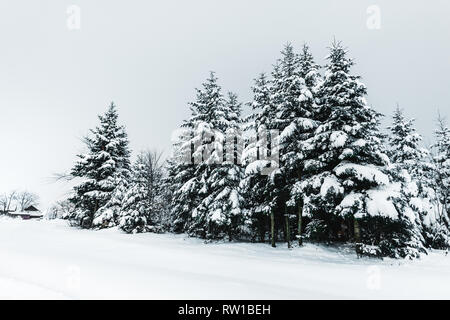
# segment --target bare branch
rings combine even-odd
[[[24,211],[26,209],[31,206],[35,206],[37,205],[39,201],[39,197],[35,194],[27,191],[23,191],[18,193],[17,192],[16,198],[20,211]]]

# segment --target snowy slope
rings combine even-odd
[[[357,259],[349,247],[345,250],[308,244],[302,248],[286,249],[283,244],[274,250],[266,244],[228,243],[205,244],[199,240],[169,234],[163,235],[150,234],[126,235],[114,229],[99,231],[88,231],[71,228],[63,221],[26,221],[0,218],[0,298],[67,299],[106,299],[111,298],[164,299],[276,299],[349,298],[353,299],[384,298],[450,298],[450,255],[446,256],[444,252],[436,251],[417,261]]]

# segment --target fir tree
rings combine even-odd
[[[126,198],[126,194],[129,187],[129,180],[130,178],[127,171],[127,177],[122,173],[118,172],[114,177],[114,189],[108,202],[98,210],[93,221],[93,228],[107,228],[117,226],[119,217],[122,213],[122,209],[123,203]]]
[[[435,229],[433,235],[433,247],[440,248],[448,248],[450,245],[450,129],[447,125],[443,117],[439,115],[438,120],[438,125],[435,131],[436,142],[432,147],[434,152],[432,160],[434,166],[431,178],[432,180],[432,186],[435,191],[438,203],[437,208],[437,217],[435,225]]]
[[[119,221],[119,228],[128,233],[140,233],[146,231],[146,227],[148,223],[148,219],[150,215],[150,206],[147,188],[146,169],[143,157],[139,155],[133,167],[133,170],[131,186],[126,194],[125,199],[122,206],[122,210]]]
[[[122,176],[125,180],[129,176],[130,166],[128,140],[124,127],[118,124],[118,114],[115,106],[112,102],[105,114],[99,116],[100,125],[91,131],[91,135],[84,140],[88,150],[87,154],[82,154],[78,155],[78,159],[71,172],[72,176],[81,178],[83,181],[78,185],[74,187],[74,195],[71,200],[75,207],[74,212],[71,217],[75,224],[85,228],[91,228],[95,219],[97,227],[109,226],[114,223],[114,214],[110,215],[104,215],[104,210],[99,210],[110,201],[116,188],[117,179]],[[100,217],[105,217],[106,221],[101,221]]]
[[[274,211],[277,203],[276,190],[273,177],[278,167],[277,155],[276,148],[273,147],[271,129],[273,129],[273,120],[275,117],[275,107],[272,103],[272,84],[264,73],[255,79],[255,83],[252,88],[254,97],[250,104],[253,110],[252,114],[246,118],[244,129],[246,133],[247,140],[242,157],[245,170],[245,176],[241,184],[244,195],[246,199],[246,222],[252,230],[253,238],[258,237],[260,241],[264,241],[266,233],[270,227],[272,246],[275,246],[276,235],[275,228],[275,215]],[[279,66],[275,64],[273,75],[279,75]],[[268,222],[268,217],[270,217],[270,225]]]
[[[168,161],[167,172],[167,177],[164,184],[168,192],[169,200],[169,213],[171,217],[171,224],[170,231],[177,233],[182,233],[187,231],[190,225],[192,212],[198,203],[197,182],[195,175],[195,167],[193,163],[185,162],[184,158],[180,156],[180,148],[175,145],[173,155]]]
[[[173,160],[169,169],[169,181],[180,188],[172,193],[173,198],[172,213],[177,230],[204,238],[213,238],[217,236],[214,215],[208,209],[215,187],[211,179],[212,173],[224,161],[225,136],[233,117],[239,117],[235,114],[238,110],[233,110],[228,106],[219,86],[215,75],[212,71],[210,76],[202,86],[202,89],[197,89],[197,96],[195,101],[190,104],[192,115],[183,125],[184,130],[176,144],[177,153]]]
[[[314,119],[317,107],[315,99],[317,86],[321,77],[318,72],[318,66],[316,65],[307,45],[305,44],[300,55],[295,57],[291,46],[287,46],[283,52],[284,56],[282,63],[284,72],[284,76],[281,82],[282,84],[275,96],[279,101],[276,120],[281,126],[277,127],[281,130],[280,139],[280,156],[281,166],[287,185],[286,192],[292,195],[292,199],[287,203],[297,207],[297,235],[300,245],[302,242],[301,237],[303,202],[303,194],[296,194],[292,188],[293,185],[300,182],[302,178],[302,150],[300,148],[301,142],[306,140],[312,136],[313,130],[317,127],[317,123]]]
[[[233,238],[238,237],[242,231],[240,227],[242,222],[243,214],[241,191],[239,185],[242,178],[243,172],[240,162],[241,152],[240,136],[241,106],[235,94],[229,93],[228,98],[224,103],[227,110],[225,114],[226,120],[226,126],[224,130],[225,140],[223,146],[223,163],[212,166],[210,175],[205,181],[208,186],[209,194],[205,197],[200,205],[198,210],[208,216],[208,221],[206,234],[206,238],[213,239],[220,239],[226,237],[231,241]]]
[[[434,161],[436,165],[436,169],[437,173],[436,180],[437,187],[439,191],[443,212],[442,217],[448,221],[448,216],[450,212],[450,142],[450,130],[445,121],[442,117],[439,117],[438,122],[438,128],[435,130],[436,142],[433,147],[434,147],[435,151]]]
[[[430,186],[429,180],[427,176],[432,167],[427,160],[429,154],[427,150],[419,146],[422,138],[416,131],[414,124],[414,119],[407,120],[398,105],[393,116],[393,123],[389,128],[391,132],[389,139],[389,153],[392,164],[392,172],[395,181],[399,182],[401,185],[400,195],[403,211],[410,210],[411,216],[415,215],[414,222],[410,227],[415,230],[419,230],[424,238],[422,241],[426,244],[430,244],[433,242],[430,228],[435,228],[430,225],[430,218],[434,213],[432,204],[436,196]]]
[[[389,140],[390,146],[389,154],[391,162],[398,165],[400,169],[405,169],[416,178],[420,178],[422,174],[423,164],[424,159],[428,156],[428,151],[423,148],[419,145],[422,140],[422,138],[416,131],[414,127],[414,119],[405,120],[403,113],[399,107],[397,106],[393,116],[393,123],[389,128],[391,132]]]
[[[221,88],[217,82],[217,78],[212,71],[209,77],[203,85],[202,90],[197,89],[197,99],[189,105],[191,105],[192,116],[184,126],[190,129],[192,138],[188,142],[188,147],[192,147],[192,157],[195,165],[194,180],[190,180],[187,185],[183,186],[188,188],[196,194],[197,198],[197,202],[192,212],[188,233],[202,238],[206,238],[210,236],[213,225],[211,213],[207,209],[206,204],[208,203],[207,198],[211,195],[212,191],[209,181],[213,168],[222,163],[223,159],[224,134],[227,124],[226,117],[225,100],[221,92]],[[195,184],[196,190],[191,189]]]
[[[346,240],[353,239],[357,244],[357,252],[372,254],[375,250],[369,245],[377,245],[378,254],[387,255],[399,255],[398,247],[415,250],[421,250],[419,235],[411,235],[406,232],[414,221],[391,196],[388,190],[391,185],[391,176],[387,167],[389,163],[383,144],[383,137],[379,131],[379,119],[381,115],[368,106],[364,97],[367,92],[365,86],[359,81],[359,77],[351,75],[349,71],[354,62],[346,57],[346,51],[340,43],[334,42],[331,48],[324,79],[319,89],[320,107],[318,119],[321,123],[314,132],[314,136],[302,144],[302,149],[306,150],[305,173],[307,177],[297,188],[306,193],[306,206],[317,228],[309,231],[311,235],[328,240]],[[403,237],[379,233],[374,227],[374,221],[378,221],[396,234],[407,235]],[[386,241],[398,251],[385,250],[389,245],[381,245],[381,241]],[[386,206],[383,211],[379,206]]]
[[[278,61],[279,69],[274,74],[271,96],[271,102],[275,107],[275,116],[272,120],[272,126],[281,133],[279,139],[271,141],[279,150],[280,157],[279,168],[276,178],[279,183],[276,187],[278,194],[276,195],[277,203],[275,220],[280,225],[285,225],[284,233],[286,241],[290,247],[289,213],[286,204],[291,190],[291,174],[298,175],[293,167],[298,163],[298,158],[297,147],[294,142],[296,133],[303,132],[306,125],[313,127],[311,122],[308,118],[305,123],[305,117],[308,111],[303,109],[300,104],[300,100],[306,97],[302,93],[306,93],[304,79],[299,76],[299,59],[291,44],[287,44],[282,52],[282,58]]]

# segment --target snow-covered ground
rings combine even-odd
[[[301,248],[287,249],[282,243],[275,250],[266,244],[232,243],[221,243],[205,244],[200,240],[178,235],[139,234],[129,235],[121,233],[117,230],[91,231],[70,228],[65,221],[28,221],[0,218],[0,298],[51,299],[129,299],[306,299],[321,298],[382,299],[401,298],[450,299],[450,256],[441,251],[436,251],[416,261],[357,259],[352,251],[308,244]]]

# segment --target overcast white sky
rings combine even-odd
[[[66,171],[72,166],[76,153],[82,149],[81,137],[97,123],[96,115],[104,111],[112,99],[119,107],[121,122],[127,126],[133,150],[152,148],[170,151],[170,133],[190,114],[186,103],[194,98],[194,88],[199,86],[210,70],[215,70],[224,89],[237,92],[243,102],[249,99],[252,80],[260,71],[269,71],[283,45],[290,40],[298,49],[304,41],[309,43],[318,63],[323,64],[327,47],[334,36],[345,44],[356,61],[354,72],[361,75],[369,90],[368,100],[378,111],[390,115],[397,101],[410,117],[416,117],[418,130],[430,140],[438,108],[444,115],[449,115],[450,105],[449,81],[450,67],[450,2],[446,0],[423,1],[331,0],[312,1],[286,0],[269,1],[257,0],[122,1],[2,0],[0,4],[0,147],[0,192],[12,189],[26,189],[39,193],[45,206],[67,193],[68,185],[52,183],[52,173]],[[74,4],[81,8],[81,29],[72,31],[67,28],[67,7]],[[370,5],[378,5],[381,11],[380,30],[369,29],[366,23],[369,16],[366,11]]]

